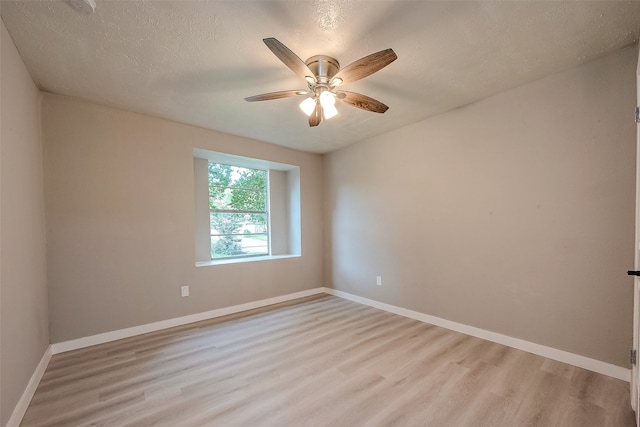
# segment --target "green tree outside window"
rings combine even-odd
[[[209,197],[211,236],[211,258],[259,255],[268,254],[267,171],[213,163],[209,163],[208,167],[209,179]]]

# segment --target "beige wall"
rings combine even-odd
[[[6,424],[49,343],[46,274],[44,202],[42,166],[42,149],[40,139],[40,95],[29,75],[3,23],[0,39],[1,65],[0,96],[1,100],[0,125],[0,314],[0,426]]]
[[[45,159],[45,178],[52,343],[290,293],[323,285],[322,252],[323,186],[322,157],[260,142],[53,95],[44,95],[42,110],[43,139]],[[200,267],[195,268],[193,147],[295,165],[301,168],[302,226],[302,257]],[[180,298],[180,285],[190,285],[190,297]]]
[[[626,277],[626,269],[633,267],[635,178],[635,47],[631,47],[596,61],[327,155],[325,163],[326,243],[326,282],[339,290],[627,367],[632,327],[632,281]],[[383,286],[376,287],[376,275],[382,275]]]

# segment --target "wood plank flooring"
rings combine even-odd
[[[21,426],[432,426],[503,426],[622,427],[635,425],[629,402],[628,383],[548,359],[331,296],[317,296],[216,319],[205,321],[53,356],[23,420]]]

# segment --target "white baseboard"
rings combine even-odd
[[[134,336],[200,321],[224,316],[240,312],[263,307],[300,298],[322,293],[327,293],[326,288],[320,287],[284,295],[237,305],[170,319],[118,330],[76,339],[52,344],[52,352],[55,354],[113,341]]]
[[[20,424],[27,410],[33,396],[47,367],[52,355],[52,348],[49,344],[30,379],[21,397],[15,407],[5,427],[19,427]]]
[[[437,317],[373,300],[326,287],[320,287],[290,294],[223,308],[114,331],[53,344],[50,347],[47,362],[51,355],[104,343],[182,325],[232,314],[322,293],[326,293],[406,317],[504,345],[569,364],[628,382],[630,382],[631,370],[594,359],[546,346]],[[28,406],[30,398],[25,403]],[[38,370],[34,374],[35,379]]]
[[[329,288],[323,288],[326,293],[376,308],[406,317],[483,339],[538,355],[582,368],[598,373],[629,382],[631,377],[631,370],[608,363],[572,353],[482,329],[399,307]]]

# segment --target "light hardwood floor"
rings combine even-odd
[[[217,319],[205,321],[53,356],[24,418],[22,426],[337,426],[599,426],[623,427],[635,425],[629,403],[628,383],[535,355],[330,296],[317,296]]]

